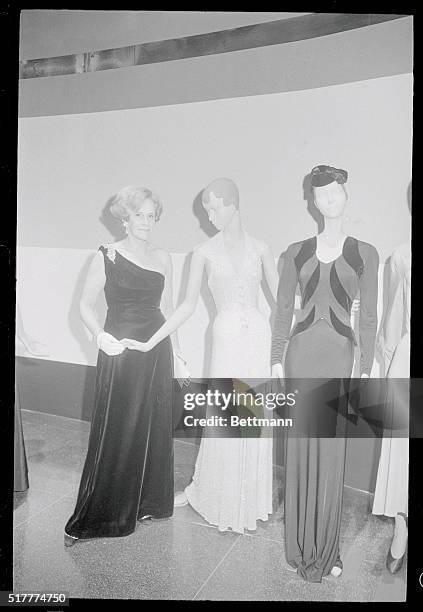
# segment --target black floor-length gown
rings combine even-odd
[[[98,356],[95,401],[88,449],[75,509],[65,528],[67,534],[79,538],[126,536],[135,530],[137,520],[149,514],[158,519],[172,516],[174,497],[172,415],[173,361],[170,338],[167,337],[148,353],[126,349],[118,356],[109,356],[100,349]],[[122,256],[113,246],[99,247],[104,257],[106,278],[105,293],[108,309],[104,330],[118,339],[131,338],[140,341],[147,341],[165,321],[159,307],[165,281],[164,274],[143,268]]]
[[[360,373],[370,375],[373,360],[377,320],[378,253],[373,246],[348,236],[345,240],[341,256],[329,263],[322,262],[316,257],[317,237],[288,246],[278,289],[277,310],[272,341],[272,364],[281,363],[286,348],[285,371],[287,391],[297,392],[298,403],[292,411],[294,426],[287,434],[285,449],[285,479],[284,488],[285,526],[285,552],[287,561],[308,582],[321,582],[323,576],[328,575],[334,566],[342,567],[339,545],[346,448],[346,420],[337,416],[346,414],[348,408],[346,395],[353,366],[356,339],[350,323],[352,301],[360,294],[359,334],[361,358]],[[301,312],[291,333],[296,288],[299,283],[301,293]]]

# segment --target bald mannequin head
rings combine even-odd
[[[224,206],[230,206],[232,203],[236,209],[239,209],[239,193],[238,188],[234,181],[228,178],[221,177],[223,178],[218,178],[209,183],[203,191],[202,198],[202,202],[206,207],[209,202],[210,193],[213,193],[216,198],[222,198]]]

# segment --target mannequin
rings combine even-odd
[[[203,272],[207,272],[210,289],[217,306],[217,316],[214,322],[211,363],[208,375],[213,378],[268,378],[270,374],[270,354],[271,332],[268,320],[257,308],[258,293],[263,269],[271,294],[276,297],[278,277],[274,258],[268,246],[248,235],[243,228],[239,206],[239,197],[237,185],[229,178],[219,178],[211,182],[203,191],[202,202],[211,222],[220,232],[194,249],[185,299],[163,326],[145,343],[134,342],[128,338],[125,342],[129,349],[149,351],[187,320],[197,305]],[[175,507],[188,503],[210,523],[224,531],[230,529],[242,534],[245,529],[256,529],[256,520],[267,520],[272,511],[272,438],[219,438],[206,436],[202,437],[192,483],[175,498]]]
[[[347,200],[346,183],[348,176],[347,171],[324,165],[313,167],[311,179],[315,205],[324,218],[324,230],[319,235],[289,246],[286,252],[278,290],[277,307],[272,344],[272,374],[277,377],[295,381],[295,388],[304,396],[314,379],[322,378],[334,381],[331,388],[336,390],[336,398],[343,397],[342,381],[350,378],[352,372],[355,337],[350,324],[350,317],[353,301],[360,292],[360,376],[369,378],[372,367],[377,320],[376,314],[378,259],[377,251],[373,246],[346,235],[343,229],[343,217]],[[337,410],[328,410],[328,404],[314,393],[309,405],[301,405],[297,413],[297,433],[303,433],[302,437],[291,432],[287,433],[285,463],[285,548],[288,565],[306,580],[319,583],[326,575],[340,576],[343,568],[339,550],[339,540],[346,443],[345,435],[336,438]],[[298,283],[301,289],[302,307],[299,319],[291,333],[295,293]],[[338,399],[338,411],[344,408]]]
[[[411,253],[409,244],[404,244],[395,249],[390,258],[390,269],[388,305],[379,340],[379,345],[384,358],[387,375],[387,405],[393,409],[396,423],[408,431],[409,395],[410,359],[410,315],[411,293]],[[394,517],[395,523],[393,539],[387,557],[387,568],[393,574],[397,573],[402,567],[407,545],[408,531],[408,468],[409,458],[408,437],[397,435],[390,428],[389,422],[383,436],[372,514]]]

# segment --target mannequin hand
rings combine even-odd
[[[360,308],[360,300],[361,299],[357,298],[353,300],[351,310],[351,314],[355,314],[359,312]]]
[[[189,386],[191,377],[191,375],[187,367],[185,360],[178,354],[174,354],[174,377],[178,379],[180,386]]]
[[[272,378],[276,378],[283,379],[284,377],[283,367],[281,363],[277,363],[272,366],[271,373]]]
[[[98,347],[108,355],[111,356],[115,356],[120,354],[126,349],[115,337],[108,333],[103,331],[97,335],[96,340]]]
[[[126,338],[125,338],[120,341],[122,345],[130,350],[137,350],[141,352],[149,352],[153,347],[149,341],[145,342],[135,341],[137,340]]]

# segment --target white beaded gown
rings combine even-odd
[[[258,302],[262,270],[261,254],[266,246],[262,243],[246,234],[245,255],[241,268],[236,271],[226,251],[222,235],[220,231],[216,236],[197,247],[206,259],[209,286],[218,312],[213,324],[212,351],[209,378],[265,379],[270,377],[270,360],[271,330],[268,318],[258,309]],[[257,520],[266,521],[272,512],[272,437],[236,438],[202,437],[192,482],[185,490],[190,505],[210,523],[222,531],[229,529],[239,533],[257,528]]]
[[[391,396],[394,392],[393,400],[396,409],[407,413],[409,408],[406,392],[408,387],[395,383],[395,379],[405,379],[410,377],[410,313],[411,291],[411,257],[410,246],[406,244],[397,248],[391,256],[391,277],[390,282],[397,284],[397,290],[391,307],[387,315],[387,319],[381,340],[387,370],[387,377],[392,380]],[[409,441],[407,437],[393,437],[390,431],[386,429],[382,442],[372,514],[394,517],[399,511],[408,514],[408,487]]]

